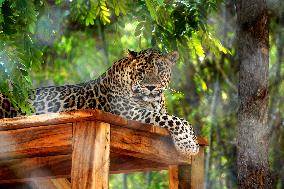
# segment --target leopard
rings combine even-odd
[[[51,86],[38,88],[31,90],[27,101],[32,106],[31,110],[33,115],[71,111],[81,109],[96,109],[118,115],[127,119],[139,121],[146,124],[151,124],[168,130],[178,152],[184,156],[189,156],[196,155],[199,151],[199,145],[192,126],[187,120],[171,115],[167,112],[165,98],[165,92],[168,88],[170,83],[173,68],[179,57],[179,53],[175,51],[164,53],[157,49],[149,48],[137,52],[128,50],[125,57],[115,62],[100,76],[97,79],[78,84],[73,85]],[[0,93],[0,118],[9,118],[26,115],[21,110],[13,105],[7,96]]]

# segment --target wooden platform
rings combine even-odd
[[[204,188],[204,146],[208,144],[205,139],[199,137],[198,140],[201,146],[200,152],[197,156],[191,157],[183,157],[177,152],[169,135],[167,130],[160,128],[125,119],[115,115],[97,110],[82,110],[73,112],[48,114],[9,119],[0,119],[0,188],[7,187],[16,188],[26,182],[34,188],[67,188],[78,189],[93,188],[95,189],[108,188],[108,174],[127,173],[141,171],[160,170],[169,169],[170,173],[170,189],[187,188],[199,189]]]

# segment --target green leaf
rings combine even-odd
[[[158,18],[156,10],[157,6],[156,1],[154,0],[146,0],[145,3],[146,1],[146,5],[149,11],[152,18],[153,18],[156,22]]]
[[[6,0],[0,0],[0,7],[2,7],[2,3]]]
[[[107,5],[101,5],[100,8],[105,11],[108,12],[110,10],[105,6]]]
[[[224,47],[218,38],[212,35],[214,34],[210,33],[209,34],[209,39],[212,40],[213,44],[217,47],[219,51],[223,52],[225,54],[229,53],[230,55],[231,53],[228,49]]]
[[[164,1],[165,0],[157,0],[157,1],[159,5],[163,5]]]
[[[28,27],[30,32],[33,34],[35,33],[36,25],[36,24],[37,23],[33,22],[31,23],[30,23]]]
[[[205,57],[205,53],[201,44],[201,40],[198,37],[197,33],[193,33],[191,38],[188,44],[189,46],[189,48],[193,48],[194,49],[197,56],[201,58],[204,58]]]
[[[110,17],[110,15],[109,11],[106,11],[105,10],[101,11],[102,14],[107,17]]]

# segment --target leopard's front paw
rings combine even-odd
[[[171,134],[173,138],[176,149],[183,155],[186,156],[196,155],[199,151],[199,145],[197,139],[197,138],[194,134],[193,128],[192,127],[187,121],[183,120],[182,119],[182,124],[178,128],[179,131],[177,132],[172,132]]]
[[[196,155],[199,151],[199,145],[196,139],[194,138],[186,138],[182,139],[178,138],[172,138],[174,139],[174,143],[176,148],[182,155],[187,156]]]

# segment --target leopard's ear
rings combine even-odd
[[[172,51],[174,52],[171,52],[167,54],[166,53],[166,57],[168,58],[168,61],[169,59],[172,64],[175,64],[179,57],[179,53],[176,51]]]
[[[127,56],[129,59],[135,59],[137,55],[137,52],[129,50],[129,49],[126,50]]]

